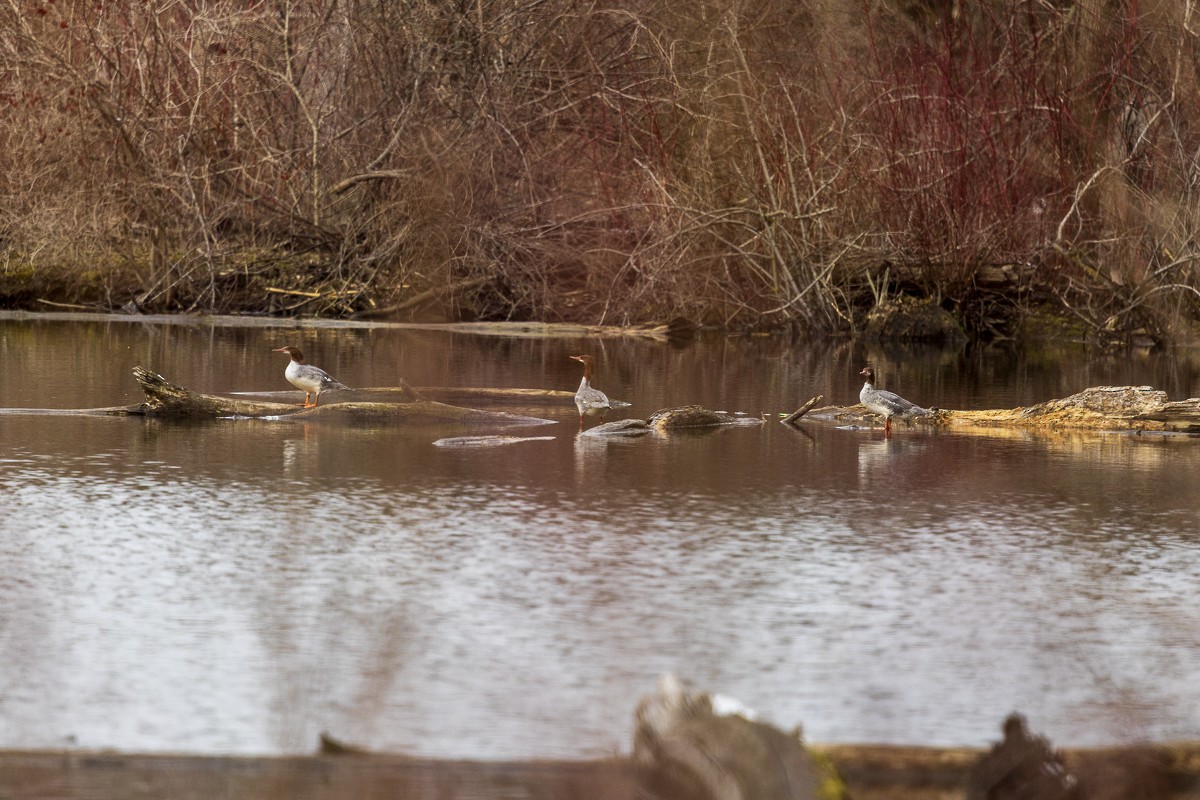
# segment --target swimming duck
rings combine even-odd
[[[885,436],[890,436],[892,431],[892,416],[897,415],[903,418],[928,413],[926,410],[889,391],[874,388],[875,374],[873,368],[866,367],[859,373],[865,380],[859,396],[860,402],[870,411],[884,417],[885,423],[884,430]]]
[[[323,370],[306,362],[302,353],[298,348],[291,346],[285,346],[271,351],[287,353],[292,358],[285,371],[285,378],[292,384],[305,392],[304,408],[317,407],[321,391],[326,390],[345,389],[349,388],[335,379]],[[313,402],[309,403],[309,395],[315,395]]]
[[[581,362],[584,367],[584,374],[574,399],[580,416],[580,430],[584,430],[584,417],[598,415],[602,417],[613,407],[608,398],[603,392],[591,387],[590,382],[595,366],[594,358],[589,355],[575,355],[568,358]]]

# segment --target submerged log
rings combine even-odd
[[[374,387],[357,387],[344,391],[342,395],[353,397],[378,396],[390,398],[396,395],[407,395],[413,392],[424,398],[453,403],[497,403],[527,405],[573,406],[575,391],[551,389],[496,387],[410,387],[402,382],[400,386]],[[267,398],[280,397],[294,397],[302,395],[293,390],[285,391],[247,391],[230,393],[239,396]],[[631,403],[610,398],[611,407],[615,409],[629,407]]]
[[[680,407],[665,409],[654,412],[647,420],[649,426],[657,430],[676,430],[685,428],[710,427],[737,423],[746,418],[719,411],[714,411],[698,405],[689,405]],[[755,425],[762,420],[754,420]]]
[[[910,424],[955,428],[1013,428],[1051,430],[1168,431],[1200,433],[1200,398],[1169,402],[1165,392],[1148,387],[1117,387],[1101,386],[1087,389],[1065,398],[1052,400],[1031,406],[1010,409],[974,410],[933,409],[931,414],[905,421]],[[874,416],[860,404],[848,407],[828,406],[809,412],[808,417],[843,422],[864,422]]]
[[[358,421],[380,421],[438,423],[480,423],[512,426],[553,424],[553,420],[467,408],[429,401],[409,387],[398,387],[401,402],[331,402],[311,408],[290,404],[253,401],[199,393],[171,383],[160,375],[137,365],[133,370],[134,375],[146,396],[144,403],[126,408],[127,413],[161,417],[183,417],[202,418],[235,417],[258,418],[283,416],[306,419],[321,418],[347,418]],[[326,397],[346,392],[325,392]]]
[[[523,405],[572,405],[574,401],[575,391],[547,389],[488,387],[423,387],[417,390],[424,396],[436,398],[444,402],[490,402],[519,403]]]
[[[435,447],[458,448],[487,448],[505,446],[534,441],[552,441],[557,437],[551,436],[530,436],[482,435],[480,436],[450,437],[439,439],[433,442]]]
[[[711,429],[723,426],[736,425],[762,425],[762,419],[745,415],[711,410],[699,405],[690,405],[659,410],[646,419],[625,419],[599,425],[584,432],[584,436],[627,435],[637,435],[655,432],[662,433],[673,431]]]
[[[575,392],[562,390],[521,388],[485,387],[411,387],[402,381],[400,386],[372,387],[355,387],[337,394],[327,391],[322,396],[328,398],[341,398],[348,397],[356,399],[371,398],[402,402],[412,398],[414,393],[421,398],[450,403],[491,403],[529,406],[536,405],[572,407]],[[233,391],[232,396],[266,399],[303,397],[303,393],[295,390]]]

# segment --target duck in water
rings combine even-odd
[[[580,418],[580,431],[584,429],[584,416],[594,416],[598,415],[602,418],[612,407],[608,397],[602,392],[592,387],[590,381],[594,372],[595,364],[594,358],[589,355],[575,355],[568,358],[581,362],[584,367],[584,374],[574,399]]]
[[[890,436],[892,431],[892,416],[898,416],[903,419],[913,416],[928,414],[927,410],[916,405],[894,393],[874,388],[875,374],[873,368],[867,366],[859,373],[865,380],[859,396],[860,402],[870,411],[883,417],[885,421],[884,432],[885,436]]]
[[[291,346],[285,346],[271,351],[287,353],[292,358],[285,371],[285,378],[293,385],[305,392],[304,408],[314,407],[318,404],[320,393],[325,390],[344,389],[350,388],[335,379],[323,370],[306,362],[302,353],[298,348]],[[310,405],[309,401],[310,394],[315,398]]]

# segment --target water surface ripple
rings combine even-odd
[[[801,723],[809,740],[980,745],[994,738],[1002,716],[1017,708],[1060,744],[1200,738],[1200,560],[1197,533],[1200,448],[1195,440],[1084,434],[990,437],[899,430],[890,441],[871,431],[777,425],[660,439],[599,441],[576,437],[573,408],[525,410],[557,419],[553,440],[460,451],[431,445],[447,431],[261,421],[177,423],[131,419],[0,416],[0,489],[5,499],[0,559],[0,747],[77,746],[198,752],[281,753],[310,751],[320,730],[375,748],[446,757],[500,758],[593,756],[628,750],[633,707],[667,669],[743,701],[786,728]],[[579,379],[566,354],[585,347],[605,355],[598,383],[615,397],[642,398],[632,415],[688,400],[752,413],[788,411],[818,391],[850,403],[859,362],[888,358],[869,351],[796,353],[793,345],[722,341],[675,348],[652,342],[509,341],[384,331],[360,332],[338,378],[357,385],[384,385],[392,368],[416,384],[573,386]],[[278,332],[212,330],[197,354],[192,330],[109,326],[98,333],[78,323],[26,327],[0,323],[0,345],[8,355],[35,341],[39,356],[13,361],[64,407],[136,401],[117,354],[160,340],[158,370],[197,389],[280,389],[283,364],[268,354]],[[920,392],[952,397],[984,393],[974,382],[990,361],[970,354],[954,381],[943,353],[888,372]],[[1199,394],[1195,369],[1136,360],[1086,366],[1135,384],[1175,376],[1174,396]],[[82,336],[111,368],[81,367],[60,349]],[[26,381],[0,385],[3,406],[36,406]],[[332,330],[304,344],[335,362],[345,332]],[[1026,387],[1005,382],[999,397],[1050,392],[1059,375]],[[734,386],[713,386],[713,365],[747,365]]]

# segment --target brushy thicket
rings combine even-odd
[[[0,238],[5,281],[74,287],[62,298],[155,310],[289,310],[332,315],[410,306],[435,296],[465,316],[622,324],[684,316],[709,323],[826,332],[858,326],[865,310],[890,292],[932,297],[977,332],[1006,333],[1020,304],[1051,299],[1099,332],[1142,330],[1162,340],[1185,332],[1200,313],[1197,25],[1190,2],[1166,0],[1003,2],[797,0],[341,0],[182,0],[166,3],[94,0],[4,1],[0,8]]]

